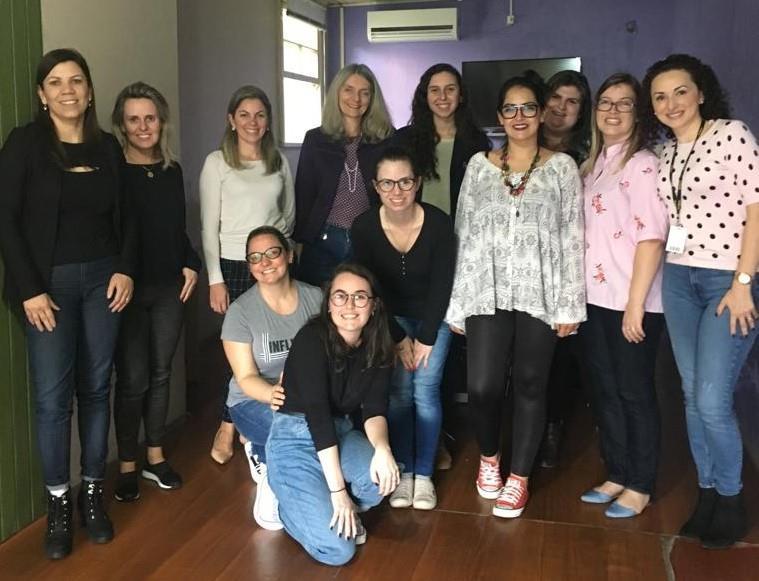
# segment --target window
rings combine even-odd
[[[288,144],[301,144],[306,130],[321,125],[321,114],[323,90],[324,67],[323,60],[324,48],[323,31],[317,26],[283,11],[282,19],[283,33],[283,92],[284,142]]]

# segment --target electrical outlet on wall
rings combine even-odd
[[[506,20],[506,24],[509,26],[514,25],[515,21],[515,16],[512,14],[508,14]]]

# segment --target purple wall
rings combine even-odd
[[[505,24],[507,3],[502,0],[466,0],[345,8],[345,63],[362,62],[370,66],[378,77],[396,125],[405,125],[410,113],[410,98],[422,72],[430,65],[439,62],[449,62],[460,68],[462,61],[581,56],[584,70],[594,88],[610,73],[623,70],[641,77],[650,64],[674,51],[690,51],[712,64],[733,98],[736,116],[744,119],[759,131],[759,110],[755,87],[759,87],[759,67],[755,67],[748,48],[755,46],[756,28],[759,24],[759,4],[753,0],[673,0],[640,0],[634,3],[610,2],[606,0],[585,0],[579,12],[575,3],[564,0],[518,1],[514,3],[516,22],[511,28]],[[459,42],[435,42],[370,44],[366,38],[366,14],[369,10],[406,8],[457,7],[459,11]],[[339,68],[338,8],[331,8],[329,14],[328,78]],[[626,22],[635,20],[638,31],[631,34],[625,30]]]
[[[610,73],[623,70],[641,77],[652,63],[673,52],[689,52],[710,63],[730,95],[735,117],[744,120],[759,134],[759,67],[756,62],[759,21],[759,2],[752,0],[642,0],[627,3],[602,0],[584,0],[580,11],[576,3],[565,0],[515,1],[516,24],[510,27],[505,24],[507,3],[503,0],[462,0],[396,5],[344,8],[345,28],[345,63],[361,62],[370,66],[379,79],[396,126],[405,125],[410,114],[410,100],[421,73],[433,63],[448,62],[460,68],[463,61],[581,56],[583,69],[594,89]],[[366,40],[366,12],[379,9],[418,8],[457,7],[459,11],[459,42],[439,42],[371,44]],[[759,343],[755,348],[740,380],[736,397],[749,451],[759,466],[759,430],[756,426],[756,411],[759,407]],[[339,69],[339,8],[329,9],[328,79]],[[626,22],[636,20],[637,32],[626,32]]]

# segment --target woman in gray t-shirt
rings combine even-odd
[[[256,284],[231,304],[224,319],[221,335],[225,352],[233,372],[227,402],[231,417],[237,429],[248,442],[245,447],[253,479],[260,485],[255,508],[260,508],[262,481],[266,471],[264,448],[271,424],[272,409],[276,409],[284,402],[285,394],[279,382],[292,340],[303,325],[320,310],[322,290],[290,278],[288,269],[294,255],[284,235],[274,227],[263,226],[253,230],[248,237],[246,245],[246,260]],[[257,513],[254,507],[254,515],[261,526],[267,529],[267,515]]]

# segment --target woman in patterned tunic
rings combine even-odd
[[[466,332],[468,343],[468,393],[481,456],[476,488],[482,497],[496,500],[493,515],[509,518],[520,516],[528,500],[528,479],[544,428],[547,379],[556,339],[575,332],[586,313],[583,261],[584,248],[581,185],[576,163],[568,155],[547,150],[539,145],[539,132],[544,110],[544,87],[534,73],[508,80],[498,93],[497,112],[507,138],[503,148],[475,155],[467,167],[455,221],[459,244],[452,296],[446,318],[455,332]],[[512,462],[505,487],[500,472],[500,427],[504,390],[510,368],[514,395],[514,412]]]

